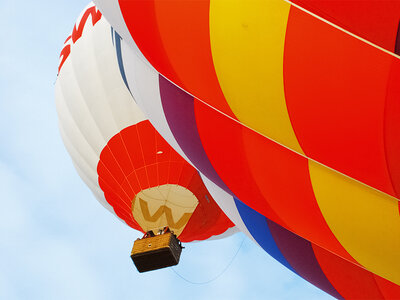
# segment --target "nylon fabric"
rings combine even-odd
[[[380,192],[372,189],[313,162],[309,162],[310,177],[318,204],[326,221],[334,234],[346,250],[364,267],[382,277],[397,284],[400,284],[400,252],[393,249],[400,249],[400,219],[397,200]]]
[[[290,8],[289,4],[281,0],[252,0],[244,2],[239,0],[212,0],[210,6],[210,34],[212,55],[219,82],[226,99],[229,105],[239,121],[278,142],[287,146],[297,152],[303,153],[293,130],[286,107],[283,77],[283,63],[285,39],[285,35]],[[207,98],[199,98],[207,102]]]

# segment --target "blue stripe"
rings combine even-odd
[[[127,81],[123,63],[121,46],[121,42],[122,38],[121,37],[116,31],[114,31],[115,35],[115,44],[116,52],[118,63],[119,68],[121,76],[125,84],[125,85],[131,94],[132,95]]]
[[[269,254],[275,259],[292,271],[297,274],[296,272],[288,262],[283,255],[279,249],[272,235],[268,225],[266,217],[252,209],[239,200],[234,198],[236,206],[241,217],[250,233],[260,246]]]

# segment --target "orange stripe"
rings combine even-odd
[[[126,24],[132,36],[142,53],[157,70],[166,77],[192,94],[202,99],[230,116],[234,116],[222,93],[214,68],[211,52],[209,33],[209,1],[205,0],[199,1],[134,1],[120,0],[120,7]]]
[[[347,251],[342,246],[333,234],[323,216],[316,200],[310,178],[307,159],[288,149],[279,145],[244,127],[242,131],[246,159],[248,163],[252,179],[256,183],[264,198],[287,226],[287,228],[304,238],[321,246],[352,262],[357,263]]]
[[[249,206],[273,221],[285,227],[285,223],[275,212],[270,206],[262,194],[252,178],[245,152],[242,136],[243,127],[230,119],[201,102],[195,99],[194,106],[196,119],[199,135],[205,151],[211,163],[220,177],[238,198]]]

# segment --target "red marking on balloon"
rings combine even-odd
[[[77,27],[75,23],[75,25],[73,29],[72,35],[68,36],[69,37],[65,40],[64,44],[67,43],[72,37],[72,44],[76,43],[82,35],[85,26],[90,15],[92,18],[92,24],[93,26],[101,19],[102,15],[100,11],[94,6],[92,6],[85,11]],[[71,50],[71,44],[69,44],[64,46],[61,52],[60,57],[63,57],[59,65],[58,69],[58,73],[59,73],[63,65],[70,54]]]

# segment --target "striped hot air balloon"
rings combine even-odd
[[[373,298],[399,298],[400,268],[399,162],[398,158],[399,106],[398,82],[400,62],[396,51],[400,1],[314,1],[254,0],[150,1],[96,0],[98,6],[123,39],[122,58],[128,85],[137,102],[143,109],[162,136],[216,186],[255,214],[244,222],[245,227],[260,228],[257,240],[267,237],[267,227],[252,227],[250,220],[260,216],[300,238],[311,247],[308,252],[324,277],[343,298],[362,298],[368,294],[368,287],[374,287]],[[351,272],[339,267],[343,264],[357,271]],[[358,271],[369,275],[361,281]],[[351,293],[356,290],[366,292],[362,296]],[[232,220],[235,213],[226,211]]]
[[[121,72],[123,67],[117,51],[120,39],[94,5],[90,4],[82,13],[77,22],[71,35],[66,41],[61,53],[59,72],[56,84],[56,101],[61,134],[65,145],[79,174],[101,203],[128,225],[143,232],[157,231],[167,225],[183,242],[207,239],[214,236],[223,237],[235,232],[232,223],[221,210],[207,190],[197,170],[184,160],[157,132],[138,107],[124,81],[125,77]]]

